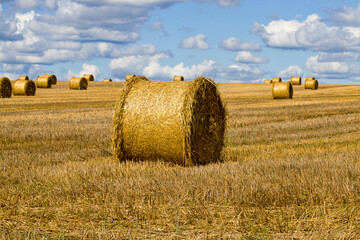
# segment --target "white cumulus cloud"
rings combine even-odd
[[[250,51],[257,51],[261,50],[261,46],[258,43],[254,42],[244,42],[239,39],[238,39],[235,37],[231,37],[227,39],[220,42],[219,45],[222,48],[226,50],[235,51],[245,50]]]
[[[360,58],[360,53],[358,52],[334,52],[336,53],[330,52],[321,52],[318,54],[318,58],[317,61],[320,62],[354,62],[359,60]]]
[[[173,67],[167,65],[163,66],[158,62],[169,57],[163,53],[157,53],[152,56],[144,55],[131,56],[127,56],[111,60],[109,68],[113,75],[123,78],[128,74],[143,75],[156,80],[168,80],[172,79],[174,75],[181,75],[188,79],[193,79],[195,75],[208,75],[209,71],[210,73],[215,62],[211,60],[206,60],[201,63],[190,66],[185,66],[182,62],[178,64]]]
[[[206,42],[206,36],[203,34],[197,34],[199,35],[189,37],[189,38],[184,39],[181,41],[180,46],[181,48],[190,49],[200,49],[205,50],[209,48],[208,44]]]
[[[229,7],[234,6],[240,3],[243,0],[217,0],[217,3],[221,6],[225,7]]]
[[[320,62],[318,61],[319,57],[317,54],[316,56],[312,56],[308,58],[305,64],[306,68],[312,72],[315,73],[319,74],[334,73],[345,73],[349,71],[349,67],[347,63],[343,62],[332,61],[326,62]]]
[[[304,66],[309,70],[310,75],[312,75],[321,80],[325,78],[330,79],[338,79],[355,81],[359,81],[360,69],[360,65],[356,64],[351,64],[347,62],[332,61],[324,62],[319,62],[319,55],[315,55],[308,58]]]
[[[152,23],[151,30],[154,31],[162,31],[164,29],[164,25],[163,23],[159,21],[156,21]]]
[[[197,76],[202,75],[212,77],[216,80],[218,79],[244,82],[255,81],[262,78],[265,73],[261,69],[244,64],[240,65],[235,64],[228,66],[224,66],[211,59],[205,60],[200,63],[187,66],[182,62],[173,66],[165,65],[160,64],[160,60],[168,58],[168,55],[159,52],[153,55],[148,55],[126,56],[114,59],[110,61],[109,68],[113,77],[122,80],[127,74],[144,75],[149,78],[155,80],[171,80],[174,75],[182,75],[185,79],[192,80]]]
[[[360,51],[360,28],[348,27],[341,28],[333,26],[327,26],[317,14],[311,14],[304,21],[292,20],[287,21],[282,19],[272,21],[267,25],[260,24],[255,22],[252,32],[260,36],[264,42],[270,47],[300,49],[308,49],[316,51]]]
[[[234,59],[234,61],[244,63],[264,63],[268,62],[268,59],[263,57],[257,56],[253,54],[249,51],[239,51]]]
[[[331,10],[332,13],[329,18],[331,21],[337,25],[344,26],[360,26],[360,3],[358,8],[348,7],[345,6],[341,9],[335,9]]]
[[[20,8],[23,9],[30,9],[37,8],[38,6],[38,2],[34,0],[15,0],[15,5]]]
[[[70,80],[70,78],[75,77],[81,77],[85,74],[91,74],[94,76],[95,82],[100,75],[101,77],[102,72],[100,70],[98,66],[90,64],[85,64],[87,63],[83,64],[82,65],[82,69],[80,72],[76,73],[71,70],[68,71],[65,77],[66,80]]]
[[[275,77],[280,77],[284,79],[289,79],[290,81],[291,76],[300,77],[303,75],[303,71],[299,66],[293,65],[291,65],[285,69],[281,70]]]

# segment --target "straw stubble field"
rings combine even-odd
[[[122,84],[91,82],[87,91],[68,91],[68,82],[59,82],[50,89],[38,89],[35,96],[28,97],[18,96],[0,100],[0,239],[72,238],[125,239],[161,238],[172,239],[269,239],[339,239],[360,238],[360,127],[360,86],[338,85],[320,85],[319,90],[304,90],[302,86],[294,86],[294,100],[272,100],[270,84],[220,84],[219,87],[228,110],[228,126],[225,139],[224,162],[197,167],[182,167],[163,162],[125,163],[114,162],[111,157],[112,121],[115,102]]]

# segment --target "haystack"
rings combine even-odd
[[[264,83],[267,84],[271,84],[272,82],[272,80],[265,80]]]
[[[204,164],[219,161],[224,142],[224,135],[226,119],[226,112],[216,85],[210,78],[199,77],[192,81],[149,81],[144,77],[133,77],[123,88],[120,94],[120,98],[116,105],[113,125],[114,129],[113,142],[114,157],[119,161],[134,160],[155,160],[159,159],[185,166]]]
[[[54,74],[50,75],[48,74],[44,74],[41,76],[45,77],[49,76],[51,79],[51,83],[52,85],[56,85],[57,83],[57,78]]]
[[[3,98],[10,98],[12,94],[12,86],[10,81],[7,77],[3,77],[1,78],[0,79],[0,97]]]
[[[293,88],[291,83],[289,82],[277,82],[273,84],[272,93],[273,99],[292,99],[293,95]]]
[[[174,81],[184,81],[184,77],[182,76],[174,76],[173,82]]]
[[[17,79],[22,80],[29,80],[29,77],[27,76],[21,76]]]
[[[104,79],[104,82],[112,82],[112,79]]]
[[[94,81],[94,76],[91,74],[84,74],[83,77],[84,78],[88,81]]]
[[[50,75],[46,76],[41,76],[37,77],[36,84],[37,87],[40,88],[51,88],[52,82]]]
[[[132,75],[128,74],[127,76],[126,74],[125,80],[126,82],[131,80],[132,78],[136,77],[136,75]]]
[[[305,80],[305,82],[309,80],[315,80],[315,78],[313,77],[306,77]]]
[[[88,82],[84,77],[80,78],[72,77],[70,80],[69,85],[70,89],[79,90],[87,90],[88,86]]]
[[[13,94],[16,95],[33,96],[35,95],[36,91],[36,85],[34,81],[30,80],[23,80],[18,79],[20,80],[16,80],[13,86]]]
[[[272,81],[272,83],[278,82],[282,82],[282,79],[280,78],[273,78]]]
[[[305,84],[304,85],[305,89],[310,89],[314,90],[318,89],[318,80],[314,79],[310,80],[305,81]]]
[[[292,85],[301,85],[301,77],[296,77],[292,76],[290,81]]]

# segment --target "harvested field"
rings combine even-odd
[[[360,239],[360,128],[360,85],[320,85],[317,91],[304,90],[304,86],[293,86],[294,99],[272,101],[272,84],[218,84],[227,108],[228,116],[225,138],[224,162],[197,167],[182,167],[165,161],[149,162],[114,162],[111,147],[113,114],[116,101],[123,83],[90,82],[88,91],[70,91],[68,82],[59,81],[52,89],[37,89],[35,97],[15,96],[0,99],[0,239],[40,239],[44,238],[67,239],[89,238],[95,239],[269,239]]]

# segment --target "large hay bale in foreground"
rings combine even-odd
[[[265,80],[264,83],[267,84],[271,84],[272,82],[272,80]]]
[[[104,82],[112,82],[112,79],[104,79]]]
[[[273,78],[272,81],[272,83],[278,82],[282,82],[282,79],[280,78]]]
[[[304,85],[305,89],[310,89],[314,90],[318,89],[318,80],[314,79],[310,80],[305,81],[305,84]]]
[[[290,81],[292,85],[301,85],[301,77],[296,77],[292,76]]]
[[[84,78],[88,81],[94,81],[94,76],[91,74],[84,74],[83,77]]]
[[[70,89],[77,90],[87,90],[88,86],[88,82],[84,77],[80,78],[72,77],[70,80],[69,85]]]
[[[12,94],[12,86],[10,81],[7,77],[3,77],[1,78],[0,79],[0,97],[3,98],[10,98]]]
[[[14,82],[13,89],[13,94],[15,95],[34,96],[36,92],[36,85],[34,81],[30,80],[24,80],[19,79]]]
[[[184,81],[184,77],[182,76],[174,76],[173,82],[174,81]]]
[[[48,74],[48,76],[41,76],[37,77],[36,84],[37,87],[40,88],[51,88],[52,82],[51,78]]]
[[[132,78],[136,77],[136,75],[132,75],[128,74],[127,76],[126,74],[125,80],[126,82],[131,80]]]
[[[51,74],[44,74],[41,76],[46,77],[47,77],[47,76],[51,78],[51,83],[52,85],[56,85],[57,83],[57,77],[53,74],[49,75]]]
[[[17,79],[22,80],[29,80],[29,77],[27,76],[21,76]]]
[[[289,82],[275,82],[277,83],[273,83],[272,92],[273,99],[292,99],[293,95],[293,88],[291,83]]]
[[[313,77],[306,77],[305,80],[305,82],[309,80],[315,80],[315,78]]]
[[[199,77],[193,81],[148,81],[143,77],[133,77],[123,88],[120,94],[120,98],[116,105],[113,125],[114,129],[113,144],[114,156],[118,161],[135,160],[154,160],[161,159],[165,161],[187,166],[203,164],[219,161],[224,142],[224,136],[226,117],[226,112],[216,85],[210,78]]]

